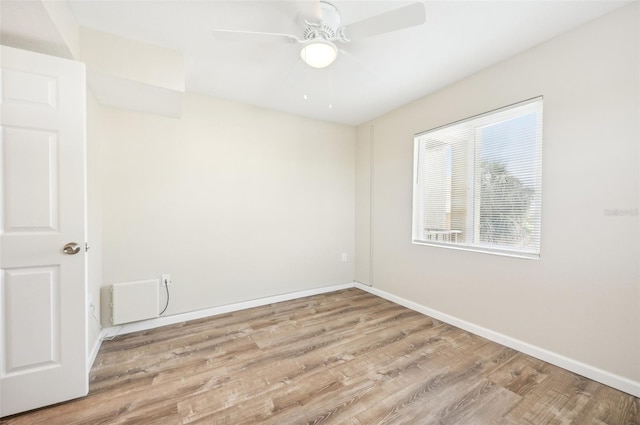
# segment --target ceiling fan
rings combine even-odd
[[[223,29],[213,29],[214,35],[221,39],[243,41],[269,41],[303,45],[300,53],[301,59],[310,66],[316,68],[323,68],[332,64],[340,51],[335,43],[347,43],[351,41],[421,25],[425,22],[425,8],[423,3],[417,2],[347,25],[342,25],[340,12],[337,7],[328,1],[321,0],[310,2],[302,2],[306,7],[306,17],[302,20],[306,26],[300,36],[292,34]]]

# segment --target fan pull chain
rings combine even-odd
[[[329,100],[328,109],[332,109],[333,105],[332,106],[333,96],[333,71],[334,70],[330,69],[328,74],[329,84]]]
[[[307,79],[308,71],[305,66],[304,71],[304,75],[303,79],[304,89],[303,98],[306,102],[308,100],[307,91]]]

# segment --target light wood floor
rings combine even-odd
[[[126,335],[104,342],[91,374],[91,389],[88,397],[2,420],[3,424],[241,424],[489,424],[493,425],[540,424],[640,425],[640,403],[639,399],[453,327],[357,289],[349,289]]]

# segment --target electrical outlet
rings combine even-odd
[[[342,253],[341,257],[341,261],[343,262],[347,262],[347,253]]]
[[[165,286],[165,285],[167,286],[171,284],[171,278],[170,274],[163,274],[161,278],[161,285]]]

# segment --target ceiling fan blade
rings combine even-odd
[[[237,30],[215,29],[213,31],[214,36],[219,39],[225,41],[252,42],[275,43],[298,43],[303,42],[297,36],[290,34],[273,33]]]
[[[424,24],[426,20],[425,8],[423,3],[418,2],[375,16],[371,17],[355,23],[345,26],[345,33],[346,37],[353,40],[378,35]]]

